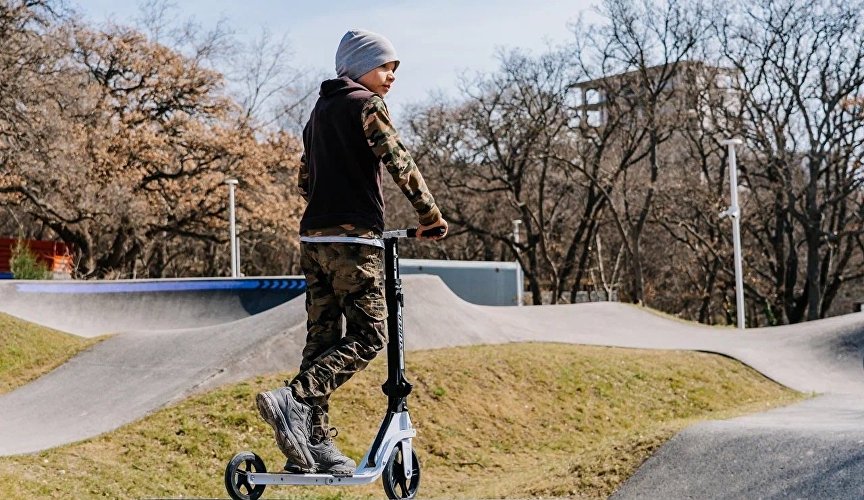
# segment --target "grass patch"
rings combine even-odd
[[[54,369],[81,351],[101,340],[101,338],[84,338],[51,329],[22,320],[0,312],[0,394],[6,393],[31,381]]]
[[[408,378],[415,386],[409,402],[419,437],[414,441],[422,464],[421,497],[478,498],[553,496],[601,498],[607,496],[656,449],[679,429],[698,420],[729,417],[796,401],[803,396],[771,382],[748,367],[727,358],[700,353],[634,350],[554,344],[514,344],[434,350],[408,353]],[[57,498],[226,497],[221,479],[227,462],[238,450],[256,450],[271,470],[281,468],[283,461],[268,426],[260,420],[254,407],[254,393],[280,385],[287,373],[227,386],[193,398],[98,438],[32,455],[0,458],[0,480],[7,498],[53,497]],[[351,456],[359,458],[373,438],[386,401],[379,388],[386,375],[386,365],[381,357],[334,395],[331,406],[333,424],[340,428],[339,446]],[[382,498],[381,482],[358,488],[267,487],[263,498]]]

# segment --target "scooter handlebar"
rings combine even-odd
[[[384,238],[416,238],[417,237],[418,228],[408,228],[405,229],[386,231],[382,234]],[[423,236],[439,236],[443,234],[445,230],[444,227],[436,227],[425,232]]]

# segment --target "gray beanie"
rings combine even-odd
[[[346,76],[355,81],[368,72],[389,62],[395,62],[398,68],[399,62],[395,49],[390,41],[380,34],[363,30],[356,29],[348,31],[343,37],[336,52],[335,61],[337,76]]]

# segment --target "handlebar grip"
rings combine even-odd
[[[437,227],[427,231],[423,236],[439,236],[443,235],[445,231],[444,227]],[[412,238],[417,238],[418,228],[408,228],[407,231],[407,237]]]

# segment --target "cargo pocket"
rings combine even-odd
[[[351,325],[355,331],[355,335],[362,337],[364,342],[368,344],[374,351],[380,351],[386,344],[387,340],[385,323],[387,316],[386,302],[383,296],[377,296],[373,293],[358,298],[354,300],[349,314],[354,317],[349,318]]]

